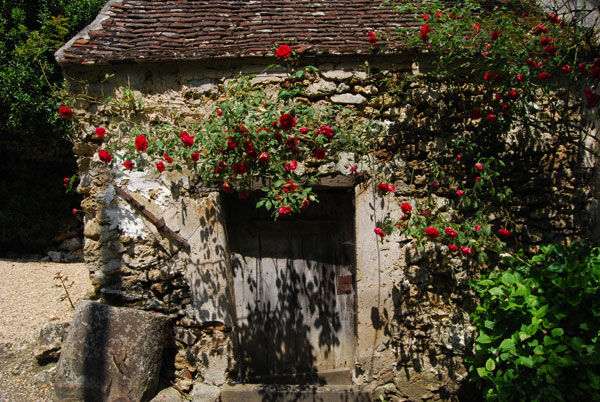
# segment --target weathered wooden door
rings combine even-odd
[[[309,206],[300,216],[280,219],[274,223],[266,212],[255,208],[256,199],[240,200],[229,198],[227,202],[227,225],[231,251],[238,325],[236,329],[238,335],[240,374],[245,381],[287,381],[291,378],[316,379],[326,372],[344,372],[353,366],[355,335],[354,252],[354,228],[353,193],[351,189],[322,191],[319,195],[320,202]]]

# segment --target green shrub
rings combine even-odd
[[[86,0],[78,1],[56,0],[31,1],[21,0],[7,0],[0,3],[0,34],[3,39],[0,44],[0,152],[3,156],[0,165],[4,180],[0,190],[0,256],[10,252],[42,252],[51,245],[52,239],[62,228],[63,222],[70,219],[71,210],[78,202],[78,198],[64,193],[63,178],[72,175],[76,169],[71,143],[66,138],[69,128],[68,122],[58,117],[55,90],[63,85],[62,73],[54,58],[54,51],[90,22],[104,4],[106,0]]]
[[[482,390],[487,400],[600,400],[600,357],[598,340],[600,333],[600,248],[577,243],[568,247],[557,245],[543,246],[541,252],[528,260],[522,257],[513,258],[509,268],[498,273],[488,273],[472,284],[482,300],[472,316],[473,323],[479,332],[475,342],[475,356],[469,360],[471,380]]]

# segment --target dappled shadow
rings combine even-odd
[[[337,295],[337,277],[353,274],[354,251],[352,193],[328,191],[320,194],[320,204],[312,205],[297,218],[281,218],[276,222],[263,210],[255,210],[256,199],[238,200],[230,196],[226,202],[238,324],[236,330],[239,347],[239,380],[251,382],[296,383],[323,383],[328,381],[321,372],[349,369],[352,364],[354,331],[354,291]]]

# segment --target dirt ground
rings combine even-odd
[[[92,290],[87,269],[83,263],[56,263],[31,260],[16,260],[0,259],[0,362],[0,402],[53,401],[53,383],[56,371],[56,363],[50,363],[40,367],[33,355],[33,351],[40,329],[46,324],[52,322],[70,322],[74,311],[67,300],[63,300],[66,292],[54,277],[59,271],[63,277],[68,277],[67,288],[74,305]]]

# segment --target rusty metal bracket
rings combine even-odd
[[[353,284],[353,276],[351,275],[346,275],[342,276],[338,276],[337,279],[337,295],[346,294],[348,294],[352,292]]]
[[[156,216],[146,209],[147,208],[143,205],[124,190],[118,186],[115,185],[114,187],[118,195],[133,206],[154,224],[158,231],[164,233],[173,239],[181,246],[187,249],[191,249],[189,243],[181,236],[168,227],[165,222],[163,218],[158,219]]]

